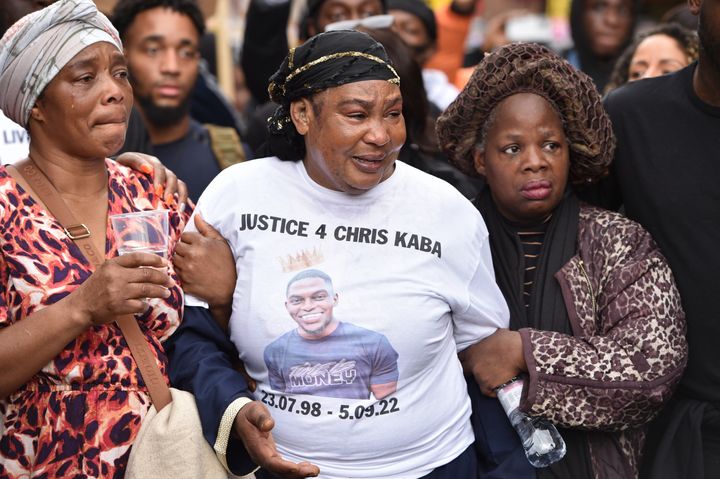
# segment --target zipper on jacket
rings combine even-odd
[[[579,268],[588,284],[590,290],[592,306],[593,316],[594,319],[597,315],[597,310],[595,297],[593,288],[589,276],[586,271],[583,259],[579,259]]]

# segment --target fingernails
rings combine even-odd
[[[162,185],[158,185],[155,189],[156,195],[162,198],[163,196],[164,190],[164,186]]]
[[[168,192],[165,196],[165,199],[166,203],[171,204],[173,204],[175,201],[174,195],[169,193]]]
[[[186,209],[186,203],[184,202],[182,203],[181,203],[179,207],[179,211],[180,213],[184,213]]]
[[[151,174],[153,171],[152,167],[147,164],[143,163],[139,168],[141,172],[142,172],[146,174]]]

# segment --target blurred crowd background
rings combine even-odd
[[[242,113],[252,101],[259,102],[265,101],[265,93],[259,98],[248,87],[243,70],[243,48],[248,34],[252,35],[253,27],[247,28],[248,12],[251,2],[259,15],[252,15],[251,22],[259,21],[271,28],[277,25],[276,11],[287,11],[287,26],[284,32],[276,28],[276,34],[284,37],[289,46],[296,46],[300,41],[300,25],[308,7],[307,0],[197,0],[206,18],[207,32],[204,39],[203,57],[217,78],[222,90]],[[505,38],[509,41],[536,41],[547,45],[559,51],[569,50],[573,45],[570,22],[572,0],[477,0],[469,3],[472,7],[464,37],[464,49],[461,53],[462,66],[471,67],[478,61],[477,52],[490,46],[487,42],[497,41],[496,33],[499,27],[508,27]],[[639,3],[635,32],[639,34],[660,23],[677,22],[694,31],[697,18],[689,14],[685,1],[674,0],[643,0]],[[427,63],[427,67],[441,69],[454,81],[460,70],[458,63],[448,63],[445,51],[435,52]],[[429,0],[427,3],[438,16],[452,5],[451,0]],[[117,0],[96,0],[99,9],[109,16],[112,12]],[[441,29],[437,32],[440,44],[446,40],[443,36],[454,33],[450,27],[448,32]],[[466,72],[463,77],[454,82],[460,87],[467,78]]]

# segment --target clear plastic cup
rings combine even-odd
[[[110,216],[113,232],[119,255],[137,252],[152,253],[167,259],[168,253],[168,210],[147,210]]]

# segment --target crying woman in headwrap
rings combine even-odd
[[[510,44],[483,58],[462,93],[437,122],[440,143],[453,162],[467,173],[485,177],[487,185],[475,201],[488,227],[495,277],[510,309],[510,329],[503,329],[464,352],[461,358],[468,374],[473,405],[476,448],[480,454],[481,469],[503,471],[491,477],[587,478],[604,477],[636,478],[645,427],[670,396],[686,363],[685,319],[671,271],[654,241],[641,226],[617,214],[580,203],[575,192],[605,175],[616,143],[610,122],[591,78],[542,46],[531,44]],[[525,376],[520,409],[530,415],[547,419],[557,426],[568,448],[564,459],[546,468],[533,470],[526,461],[517,435],[503,433],[510,422],[493,420],[502,413],[495,401],[478,394],[477,386],[486,396],[515,376]]]
[[[0,378],[0,476],[8,478],[33,477],[122,477],[130,448],[150,405],[148,392],[122,334],[114,321],[119,315],[133,314],[162,372],[167,364],[162,343],[179,325],[183,299],[172,265],[158,254],[134,253],[119,256],[107,216],[142,210],[165,209],[169,211],[169,243],[165,258],[172,250],[186,219],[175,201],[168,202],[153,187],[152,178],[108,160],[123,144],[132,98],[122,46],[114,28],[90,0],[63,0],[25,17],[11,27],[0,42],[0,107],[7,116],[30,132],[30,157],[14,167],[0,167]],[[28,182],[28,172],[46,177],[78,224],[62,226]],[[104,264],[93,268],[74,240],[85,237],[104,257]]]

